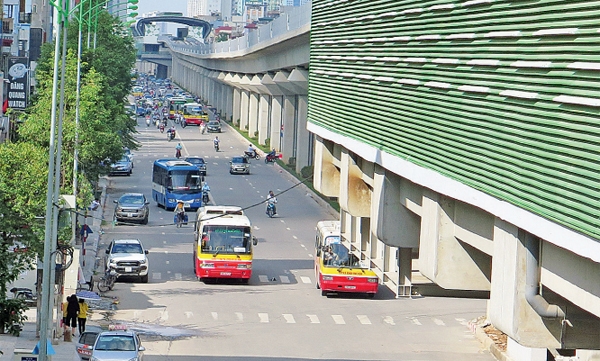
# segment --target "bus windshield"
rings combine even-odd
[[[183,111],[184,111],[184,115],[205,115],[200,105],[185,105]]]
[[[246,254],[251,252],[251,238],[250,227],[242,226],[214,225],[207,225],[202,228],[201,248],[202,252],[218,254]]]
[[[201,179],[198,171],[173,170],[169,172],[169,188],[175,192],[180,191],[198,191],[201,187]]]
[[[332,243],[332,244],[325,246],[322,254],[324,266],[329,267],[338,268],[342,267],[347,268],[366,268],[354,254],[350,254],[347,248],[343,245],[339,243]]]

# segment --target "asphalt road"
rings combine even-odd
[[[204,156],[208,164],[207,180],[211,188],[212,199],[216,204],[248,207],[259,204],[246,210],[260,243],[255,248],[253,275],[248,286],[231,282],[205,284],[196,280],[193,270],[193,226],[188,225],[178,229],[172,224],[173,214],[151,203],[150,220],[148,225],[105,226],[101,247],[114,238],[138,237],[149,250],[150,280],[148,285],[127,280],[119,281],[111,293],[121,299],[114,318],[139,332],[146,348],[145,360],[328,360],[493,360],[465,326],[468,321],[485,313],[486,300],[425,297],[397,299],[382,287],[375,299],[360,297],[323,297],[316,287],[312,261],[316,221],[333,218],[304,191],[272,165],[266,165],[263,160],[252,162],[251,175],[229,175],[228,162],[232,156],[241,155],[248,145],[225,126],[221,135],[221,151],[216,153],[211,145],[214,134],[200,135],[197,127],[191,126],[184,129],[178,128],[177,141],[181,141],[184,155]],[[151,199],[151,170],[154,159],[174,156],[176,141],[167,142],[166,136],[154,127],[146,127],[141,117],[138,138],[142,147],[135,152],[133,176],[111,177],[108,198],[110,202],[125,192],[142,192]],[[278,216],[270,220],[265,214],[264,200],[269,190],[279,193]],[[104,219],[111,219],[110,209]]]

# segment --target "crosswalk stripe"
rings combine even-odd
[[[189,311],[187,311],[184,313],[187,319],[189,319],[193,317],[193,312]]]
[[[336,324],[345,324],[345,322],[342,315],[331,315],[331,316]]]
[[[413,324],[421,326],[419,325],[422,325],[420,321],[418,319],[414,318],[411,319],[411,320]]]
[[[361,324],[368,325],[369,325],[372,323],[366,315],[357,315],[357,317]]]
[[[305,276],[302,276],[300,277],[302,282],[306,284],[308,284],[312,283],[312,282],[310,278]]]
[[[462,325],[468,325],[468,323],[465,319],[461,318],[456,318],[454,319]]]
[[[268,277],[265,275],[260,275],[258,276],[260,281],[261,282],[265,283],[269,282]]]
[[[386,323],[390,325],[395,325],[395,323],[392,317],[390,316],[385,316],[383,320],[385,324]]]
[[[435,318],[432,319],[435,324],[441,326],[445,326],[445,324],[442,320]]]
[[[238,321],[243,322],[244,319],[243,314],[244,313],[239,312],[235,312],[236,316],[238,320]]]
[[[177,280],[181,280],[182,278],[182,274],[180,273],[175,273],[175,279]]]
[[[216,312],[211,312],[211,315],[214,320],[218,320],[218,313]]]
[[[279,277],[281,281],[281,283],[290,283],[290,280],[288,276],[279,276]]]
[[[317,315],[307,314],[308,319],[309,317],[310,322],[314,324],[315,323],[320,323],[319,319]]]
[[[155,273],[152,273],[152,279],[156,280],[160,280],[161,278],[161,273],[159,272]]]
[[[287,323],[296,323],[296,322],[292,314],[283,314],[283,316],[285,319]]]
[[[269,321],[269,317],[267,313],[258,313],[259,318],[261,323],[268,323]]]

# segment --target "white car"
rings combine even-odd
[[[106,250],[107,257],[105,265],[106,263],[107,270],[115,270],[120,276],[138,276],[141,282],[148,283],[149,268],[148,257],[147,259],[148,250],[145,250],[140,240],[136,239],[115,239],[110,244]]]
[[[119,331],[105,331],[99,334],[92,350],[91,361],[142,361],[145,348],[141,345],[141,341],[136,333],[132,331],[121,330]]]

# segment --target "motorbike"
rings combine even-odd
[[[10,292],[13,293],[13,297],[17,299],[21,299],[25,301],[29,305],[38,303],[37,302],[37,296],[33,293],[32,289],[28,288],[16,287],[10,288]]]
[[[213,142],[214,144],[215,151],[219,152],[219,142]]]
[[[159,126],[159,129],[161,133],[164,133],[165,127],[165,126],[162,122]]]
[[[173,130],[169,130],[167,133],[167,137],[168,141],[170,141],[174,139],[176,134],[177,133]]]
[[[187,225],[187,224],[189,220],[187,213],[183,212],[182,213],[178,213],[174,215],[174,222],[178,228],[182,227],[183,225]]]
[[[267,154],[265,158],[265,162],[266,164],[271,163],[275,163],[278,158],[278,156],[277,155]]]
[[[98,284],[98,287],[99,291],[104,292],[108,292],[106,291],[112,290],[117,279],[120,275],[113,269],[107,269],[104,276],[102,276]]]
[[[203,189],[202,199],[202,203],[205,205],[209,203],[209,196],[208,191],[204,190]]]
[[[148,128],[150,125],[150,118],[148,117],[146,117],[146,122]]]
[[[205,134],[206,130],[206,125],[204,124],[203,123],[200,127],[201,134]]]
[[[266,213],[269,217],[270,218],[272,218],[274,216],[275,212],[275,204],[273,203],[268,203]]]
[[[253,158],[257,160],[261,159],[260,158],[260,156],[255,150],[251,152],[249,151],[244,151],[244,156],[248,158]]]
[[[175,155],[177,159],[181,158],[181,151],[180,149],[176,149],[176,153]]]

